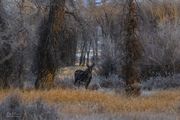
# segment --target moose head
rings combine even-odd
[[[90,72],[92,72],[92,70],[95,65],[95,63],[91,64],[93,65],[86,64],[87,68],[85,71]]]

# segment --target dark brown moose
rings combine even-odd
[[[74,74],[75,78],[74,86],[75,85],[76,85],[77,83],[78,87],[82,84],[85,85],[86,90],[87,89],[91,81],[92,77],[92,70],[95,65],[94,62],[92,65],[88,65],[87,63],[87,69],[83,71],[84,70],[76,70]]]

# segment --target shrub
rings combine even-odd
[[[0,105],[0,119],[3,120],[37,120],[58,120],[59,118],[57,110],[56,111],[55,107],[51,106],[48,105],[41,100],[37,100],[36,102],[27,104],[23,103],[23,102],[20,96],[16,94],[15,94],[8,96]]]
[[[26,119],[24,120],[37,120],[35,119],[40,120],[58,120],[59,118],[58,113],[56,108],[55,110],[55,107],[47,105],[47,104],[40,99],[35,102],[28,105],[27,106],[25,109],[25,117]]]
[[[63,77],[61,78],[57,78],[55,81],[56,88],[57,87],[63,89],[71,89],[75,88],[74,83],[74,79],[71,77]]]
[[[113,74],[111,75],[107,78],[106,78],[102,76],[94,76],[92,80],[93,81],[99,84],[101,86],[99,87],[106,88],[124,88],[125,86],[125,81],[124,83],[123,79],[119,78],[118,75]]]
[[[162,76],[155,77],[151,77],[151,78],[147,80],[142,82],[143,89],[149,89],[147,90],[156,89],[164,89],[173,88],[180,87],[180,80],[179,82],[180,75],[175,75],[171,77],[160,77]]]
[[[100,61],[100,64],[98,66],[98,74],[101,76],[105,76],[106,78],[113,74],[115,74],[117,72],[116,63],[115,59],[111,56],[107,55],[104,55],[102,61]]]
[[[19,120],[23,119],[24,114],[23,116],[23,114],[25,109],[25,107],[22,103],[22,101],[18,95],[10,95],[12,96],[8,96],[0,105],[0,119],[3,120],[9,120],[11,118],[15,118],[13,119],[17,118]]]

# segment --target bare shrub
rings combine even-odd
[[[13,94],[9,96],[0,104],[0,119],[3,120],[58,120],[59,118],[58,113],[56,108],[55,110],[55,107],[47,105],[46,103],[41,100],[37,100],[36,102],[27,104],[23,103],[23,102],[20,96],[16,94]]]
[[[117,67],[116,69],[116,64],[115,60],[112,56],[106,55],[105,56],[104,54],[103,59],[102,58],[98,67],[98,75],[105,76],[107,78],[111,75],[116,73]]]
[[[97,83],[101,86],[99,87],[106,88],[116,88],[114,89],[119,88],[121,89],[125,87],[125,83],[123,79],[119,78],[118,75],[113,74],[111,75],[107,78],[106,78],[102,76],[94,76],[92,81]]]
[[[58,120],[59,118],[58,113],[56,108],[55,110],[55,107],[47,105],[47,104],[40,99],[35,102],[28,105],[27,106],[25,110],[25,117],[26,119],[24,120],[37,120],[35,119],[42,120]]]
[[[164,70],[168,72],[165,74],[173,74],[178,61],[179,61],[180,55],[179,50],[180,46],[179,39],[180,38],[179,31],[180,26],[179,25],[179,19],[178,12],[177,14],[179,8],[173,3],[172,7],[171,5],[173,1],[164,1],[162,2],[158,1],[153,3],[151,4],[153,5],[144,4],[144,12],[143,18],[145,18],[145,24],[141,24],[141,32],[142,42],[145,49],[144,50],[144,56],[142,61],[144,65],[155,65],[164,67],[165,69]],[[168,15],[167,16],[167,11],[171,12],[173,12]],[[166,66],[170,66],[167,68],[165,68]],[[150,12],[152,9],[152,13]]]
[[[180,87],[180,80],[179,82],[180,75],[175,75],[171,77],[162,77],[160,76],[156,77],[152,77],[147,80],[142,82],[143,89],[149,89],[147,90],[158,89],[162,89],[175,88]]]
[[[101,88],[100,84],[96,83],[95,83],[89,86],[90,91],[91,90],[97,90]]]
[[[11,95],[7,97],[0,105],[0,119],[3,120],[8,120],[12,118],[15,118],[13,119],[17,118],[17,120],[19,120],[23,119],[25,107],[22,103],[22,102],[21,98],[17,95]]]
[[[55,79],[55,83],[56,87],[63,89],[73,89],[74,87],[74,83],[73,85],[74,81],[73,77],[58,77]]]
[[[124,114],[126,113],[117,115],[115,114],[110,114],[112,115],[105,113],[107,114],[99,114],[85,115],[87,116],[81,115],[76,115],[72,116],[66,115],[63,120],[177,120],[177,119],[176,115],[171,114],[159,113],[155,114],[146,112],[142,113],[130,113]]]
[[[177,113],[180,113],[180,104],[177,109]],[[179,115],[179,117],[180,117],[180,116]]]

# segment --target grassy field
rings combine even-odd
[[[104,93],[96,91],[90,91],[82,89],[78,90],[71,90],[65,89],[67,90],[59,89],[53,89],[51,90],[46,91],[38,90],[25,91],[17,90],[1,90],[0,93],[0,99],[2,100],[7,96],[13,93],[15,93],[19,94],[22,98],[24,102],[29,102],[33,101],[37,99],[41,99],[49,103],[50,104],[56,104],[61,106],[60,112],[61,111],[67,113],[79,113],[83,114],[90,113],[102,113],[106,112],[111,113],[116,113],[137,112],[163,112],[174,113],[178,112],[178,109],[180,109],[180,91],[178,90],[160,91],[156,93],[149,96],[132,97],[128,97],[122,94],[114,94]]]
[[[111,90],[107,92],[100,90],[85,90],[84,88],[76,89],[72,89],[70,84],[70,89],[66,88],[67,89],[56,88],[49,90],[22,90],[16,89],[0,90],[0,101],[7,101],[3,100],[8,96],[15,94],[19,95],[22,99],[23,103],[26,105],[40,99],[50,105],[56,106],[57,110],[60,115],[61,120],[180,120],[179,113],[180,115],[180,89],[165,90],[159,91],[153,91],[152,94],[144,94],[138,97],[127,97],[123,91],[116,93],[115,91]],[[65,78],[70,76],[70,80],[72,79],[74,71],[80,68],[74,67],[70,67],[59,70],[60,75],[61,74],[59,79],[65,80]],[[71,83],[73,81],[70,81],[64,84],[67,85],[67,83]]]

